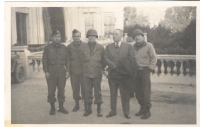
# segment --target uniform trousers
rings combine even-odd
[[[136,80],[137,80],[136,87],[136,97],[140,106],[146,108],[146,109],[150,109],[152,105],[151,102],[150,98],[151,94],[151,88],[150,73],[150,69],[148,67],[144,67],[142,70],[138,70],[138,72]]]
[[[85,97],[85,92],[84,88],[83,77],[82,75],[70,75],[71,86],[73,91],[73,99],[76,100],[80,100],[81,99],[80,92],[82,96],[83,101]],[[81,93],[80,91],[81,89]]]
[[[47,96],[48,100],[47,101],[51,103],[53,103],[57,101],[55,97],[56,87],[57,89],[57,96],[58,102],[64,102],[65,100],[65,92],[66,76],[66,70],[64,66],[65,65],[50,65],[49,68],[50,79],[46,79],[48,86],[48,98]]]
[[[101,89],[101,85],[102,77],[96,78],[83,77],[83,80],[85,88],[85,102],[90,104],[94,103],[91,101],[93,101],[93,87],[94,89],[94,94],[95,98],[94,102],[96,104],[103,103],[102,98]]]

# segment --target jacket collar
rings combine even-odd
[[[75,50],[80,50],[81,47],[83,43],[81,40],[80,43],[77,49],[74,42],[74,40],[71,44],[71,48]]]
[[[94,49],[92,54],[93,54],[101,48],[101,45],[96,42]],[[90,53],[90,49],[89,44],[88,42],[85,47],[85,50]]]
[[[145,41],[143,41],[141,45],[138,46],[138,44],[137,46],[135,42],[134,47],[134,48],[139,49],[147,45],[147,42]]]
[[[59,43],[52,42],[52,44],[53,46],[58,48],[58,46],[59,48],[61,44]]]

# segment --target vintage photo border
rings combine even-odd
[[[197,50],[196,55],[196,61],[197,65],[196,70],[197,70],[196,77],[199,77],[198,76],[198,70],[200,69],[198,65],[199,63],[199,55],[200,51],[198,50],[200,46],[200,14],[200,2],[198,1],[151,1],[149,2],[5,2],[4,5],[4,58],[4,69],[5,67],[4,78],[4,123],[6,127],[14,126],[18,127],[25,126],[27,127],[32,126],[40,126],[39,124],[11,124],[11,79],[10,75],[11,69],[10,65],[11,47],[11,7],[78,7],[76,6],[85,7],[97,7],[108,6],[112,7],[115,6],[115,7],[123,5],[132,6],[163,6],[168,6],[166,5],[175,6],[197,6],[197,13],[196,17],[197,21],[196,28],[197,29],[196,34],[197,35],[196,40],[196,46]],[[197,124],[196,125],[192,124],[188,124],[188,125],[181,124],[181,126],[198,126],[199,124],[198,118],[200,113],[199,109],[200,104],[199,99],[200,93],[197,91],[200,91],[200,87],[198,85],[200,79],[196,78],[196,120]],[[89,125],[89,124],[74,125],[70,124],[59,124],[60,127],[61,126],[94,126],[94,124]],[[41,126],[45,126],[45,125],[49,127],[52,126],[58,126],[59,125],[50,124],[42,124]],[[121,126],[123,125],[110,124],[106,126]],[[163,124],[164,126],[168,125],[173,126],[177,126],[178,124],[174,125],[170,124]],[[104,124],[98,125],[95,124],[95,126],[105,126]],[[149,125],[144,125],[141,126],[154,126],[156,125]],[[139,124],[131,124],[131,126],[134,126]],[[161,124],[157,124],[156,126],[161,126]]]

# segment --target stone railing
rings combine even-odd
[[[157,65],[154,71],[154,73],[157,73],[159,77],[160,74],[169,74],[174,75],[174,74],[178,76],[181,75],[188,75],[192,76],[196,74],[196,55],[157,55],[158,61],[157,60]]]
[[[28,57],[29,65],[29,69],[33,68],[32,69],[32,72],[38,72],[42,71],[43,72],[42,66],[43,68],[42,61],[42,57],[43,51],[39,52],[37,52],[31,53]]]
[[[185,84],[189,83],[196,84],[196,55],[157,55],[158,61],[157,60],[157,65],[153,72],[152,71],[152,76],[151,78],[153,83],[179,83],[179,84],[183,83]],[[35,53],[31,53],[28,57],[30,69],[32,69],[33,75],[38,75],[38,72],[43,72],[42,67],[42,53],[44,52],[39,52]]]
[[[157,55],[157,59],[158,59],[156,66],[157,65],[152,74],[152,75],[151,79],[153,83],[166,83],[185,84],[196,85],[196,55]]]

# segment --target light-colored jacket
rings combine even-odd
[[[147,67],[147,66],[151,69],[153,70],[155,67],[157,62],[157,58],[156,53],[154,47],[151,43],[147,42],[144,43],[144,44],[138,47],[137,47],[135,43],[133,47],[136,60],[139,67]]]

